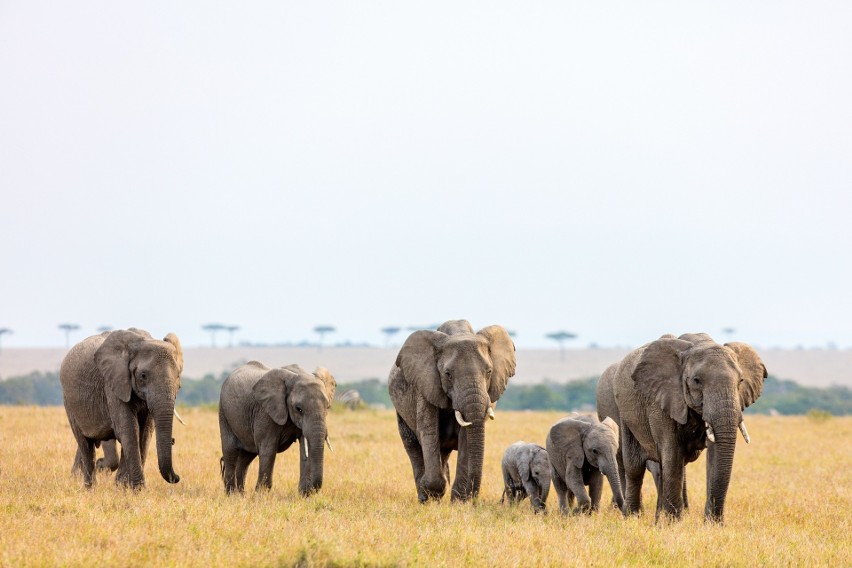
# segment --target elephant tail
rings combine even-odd
[[[224,481],[224,473],[225,469],[224,456],[220,457],[220,475]]]

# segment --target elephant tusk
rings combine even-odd
[[[715,436],[712,427],[709,423],[705,422],[706,428],[706,433],[707,437],[710,441],[715,443]]]
[[[739,424],[739,428],[746,443],[749,444],[750,442],[750,437],[743,420]]]
[[[332,446],[327,436],[326,436],[325,440],[327,445],[328,445],[329,450],[333,453],[334,451]]]
[[[309,452],[307,439],[308,438],[304,437],[302,439],[304,447],[305,459],[309,459]]]
[[[470,426],[472,423],[470,422],[466,422],[463,418],[461,413],[458,409],[457,411],[456,409],[455,414],[456,419],[461,426],[464,427]]]
[[[494,420],[495,418],[495,414],[493,408],[489,406],[488,410],[487,411],[487,415],[489,419]]]
[[[177,419],[181,424],[186,425],[186,424],[179,414],[178,413],[176,409],[174,409],[174,414]]]

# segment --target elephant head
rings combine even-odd
[[[707,488],[705,516],[708,520],[722,521],[725,499],[730,480],[738,427],[747,443],[749,439],[741,412],[759,397],[767,372],[756,351],[746,343],[729,343],[721,346],[705,334],[686,334],[677,339],[667,338],[651,342],[645,349],[633,373],[632,378],[638,390],[657,403],[665,414],[680,425],[686,425],[691,418],[699,424],[698,435],[709,441]]]
[[[162,341],[154,339],[146,332],[132,328],[110,332],[102,344],[95,353],[94,360],[104,380],[107,396],[117,402],[107,404],[129,403],[134,396],[144,403],[155,425],[159,471],[163,478],[170,483],[177,483],[179,479],[172,466],[172,429],[175,412],[175,400],[179,389],[183,364],[183,356],[180,342],[175,334],[169,333]]]
[[[290,420],[301,433],[300,440],[304,455],[300,458],[307,462],[307,468],[302,468],[299,486],[300,493],[306,495],[320,490],[323,480],[324,443],[328,443],[328,433],[326,423],[327,415],[336,390],[336,380],[325,368],[317,368],[312,375],[297,365],[290,365],[285,367],[273,369],[264,374],[253,387],[253,393],[263,409],[275,423],[283,426]]]
[[[477,494],[481,480],[484,451],[484,423],[487,418],[494,418],[493,406],[504,392],[508,381],[515,373],[515,351],[513,342],[505,329],[498,325],[487,326],[475,334],[467,320],[448,321],[435,331],[421,330],[410,335],[400,350],[396,364],[426,402],[440,409],[452,410],[462,430],[461,436],[466,440],[468,462],[467,472],[471,485],[460,498],[467,498]]]
[[[551,477],[551,464],[546,450],[539,446],[535,446],[531,444],[528,451],[523,453],[519,457],[518,470],[524,481],[533,483],[538,489],[538,495],[530,495],[531,502],[536,510],[543,509],[548,496],[552,480]]]

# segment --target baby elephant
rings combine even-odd
[[[502,502],[507,496],[510,503],[519,502],[529,496],[533,509],[537,513],[545,510],[545,503],[549,493],[551,482],[551,466],[547,451],[539,445],[518,441],[508,447],[502,459],[502,470],[504,482],[504,489]]]
[[[600,501],[603,482],[602,474],[607,477],[617,506],[621,508],[623,504],[623,495],[617,467],[616,456],[619,442],[618,425],[608,416],[601,423],[596,416],[579,415],[575,414],[559,421],[550,428],[546,441],[547,452],[551,462],[553,483],[559,499],[560,511],[564,514],[568,514],[576,496],[579,505],[573,512],[589,512],[598,510]],[[589,488],[587,494],[585,485]]]
[[[256,361],[251,361],[233,371],[223,384],[220,395],[219,419],[223,456],[221,463],[223,479],[226,493],[243,492],[247,468],[256,456],[260,456],[259,474],[256,489],[271,488],[276,454],[285,451],[297,440],[301,443],[299,492],[304,496],[320,490],[323,480],[324,443],[328,443],[326,418],[336,387],[336,381],[326,369],[320,367],[312,374],[295,365],[272,369]]]

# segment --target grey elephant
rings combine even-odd
[[[219,418],[222,449],[222,475],[226,493],[244,492],[246,472],[250,463],[259,455],[259,470],[256,490],[271,489],[276,455],[286,450],[298,439],[300,446],[300,469],[299,492],[303,497],[320,490],[323,482],[324,444],[328,443],[327,414],[336,389],[336,380],[325,368],[319,368],[312,374],[295,364],[273,369],[257,361],[251,361],[233,371],[223,383],[220,395]]]
[[[547,499],[551,484],[551,466],[546,449],[536,444],[519,441],[509,446],[505,452],[501,464],[504,483],[503,500],[508,498],[509,503],[519,502],[529,496],[533,510],[537,513],[545,511]]]
[[[748,443],[749,439],[741,413],[759,397],[767,371],[756,351],[747,344],[738,342],[721,345],[704,333],[683,335],[678,338],[664,336],[629,353],[612,372],[614,395],[621,422],[621,449],[626,479],[624,514],[632,514],[640,510],[642,482],[648,459],[660,464],[661,489],[658,494],[657,519],[662,514],[679,519],[683,509],[684,467],[707,447],[707,493],[704,512],[705,520],[723,522],[725,501],[729,486],[738,429]]]
[[[176,397],[179,389],[183,362],[182,350],[177,336],[170,332],[163,340],[154,339],[147,331],[132,328],[107,332],[84,339],[74,346],[64,358],[60,368],[60,379],[67,416],[78,446],[78,461],[85,485],[89,487],[94,483],[95,449],[96,443],[116,439],[123,445],[115,482],[137,488],[144,486],[144,467],[150,435],[155,431],[159,469],[163,478],[170,483],[177,483],[179,479],[172,466],[172,431]]]
[[[596,416],[574,414],[559,421],[553,425],[547,435],[546,446],[549,458],[552,465],[551,475],[559,501],[560,511],[564,514],[571,512],[576,497],[578,506],[572,511],[587,513],[598,510],[602,493],[603,477],[607,478],[615,500],[619,508],[623,503],[622,491],[617,466],[616,455],[618,447],[618,426],[609,416],[600,422]]]
[[[450,480],[448,457],[453,450],[458,451],[455,482],[452,487],[451,497],[453,501],[466,501],[478,495],[483,469],[486,418],[494,418],[493,406],[503,393],[515,370],[515,347],[507,331],[499,325],[488,326],[476,333],[466,320],[454,320],[443,323],[436,331],[422,330],[412,333],[404,343],[389,376],[388,389],[396,411],[399,433],[411,463],[419,502],[443,497]]]

